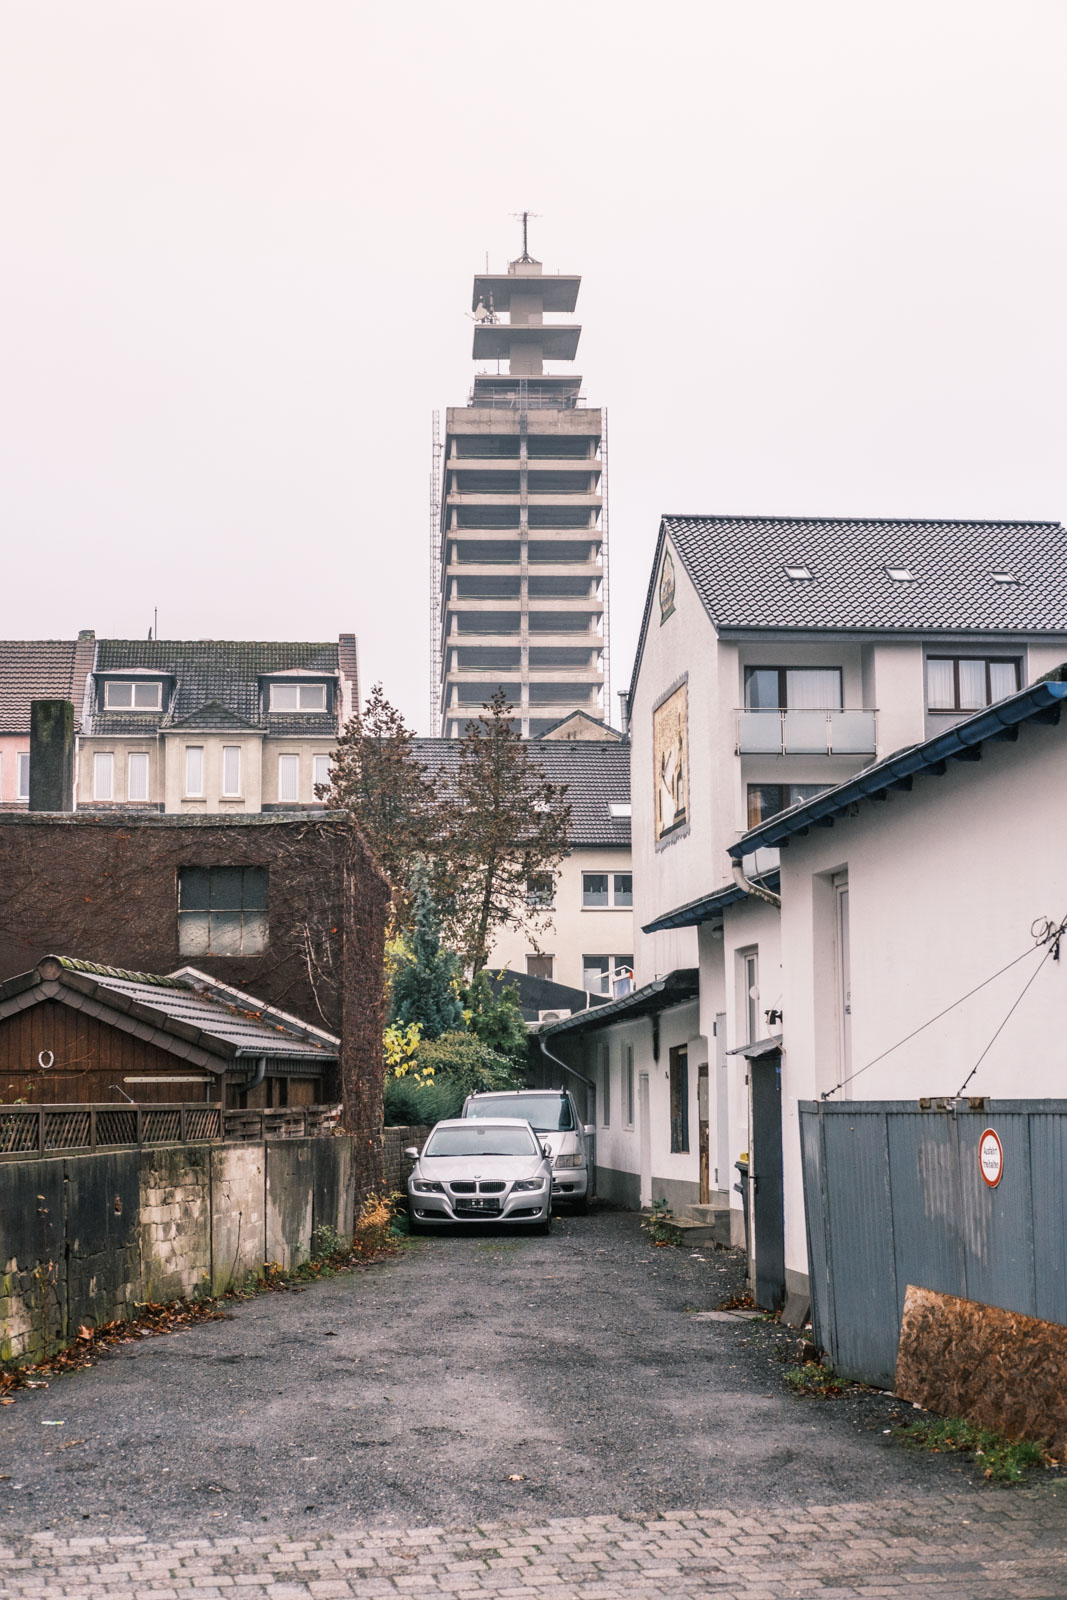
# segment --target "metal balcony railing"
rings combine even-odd
[[[736,754],[799,754],[866,755],[876,753],[876,710],[845,710],[739,709],[736,713]]]

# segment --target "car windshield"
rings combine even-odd
[[[541,1095],[524,1094],[509,1096],[495,1096],[490,1100],[471,1100],[465,1114],[471,1118],[488,1118],[513,1117],[527,1119],[534,1129],[542,1133],[574,1130],[569,1097],[557,1093]]]
[[[480,1127],[440,1127],[431,1134],[423,1153],[427,1157],[441,1157],[525,1156],[537,1154],[537,1145],[529,1128],[498,1125],[487,1125]]]

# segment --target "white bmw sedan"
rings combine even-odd
[[[433,1128],[420,1154],[414,1147],[405,1152],[416,1161],[407,1185],[411,1231],[466,1222],[513,1224],[546,1233],[551,1229],[552,1161],[527,1121],[516,1119],[468,1119],[443,1120]]]

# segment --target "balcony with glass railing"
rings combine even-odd
[[[821,709],[755,709],[743,708],[736,711],[736,754],[804,755],[870,755],[876,752],[876,712],[871,710]]]

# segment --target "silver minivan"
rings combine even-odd
[[[520,1118],[528,1121],[542,1143],[550,1149],[553,1169],[552,1196],[554,1202],[567,1203],[579,1211],[585,1211],[592,1192],[591,1159],[594,1129],[581,1124],[573,1096],[565,1089],[472,1093],[465,1102],[462,1113],[463,1118]]]

